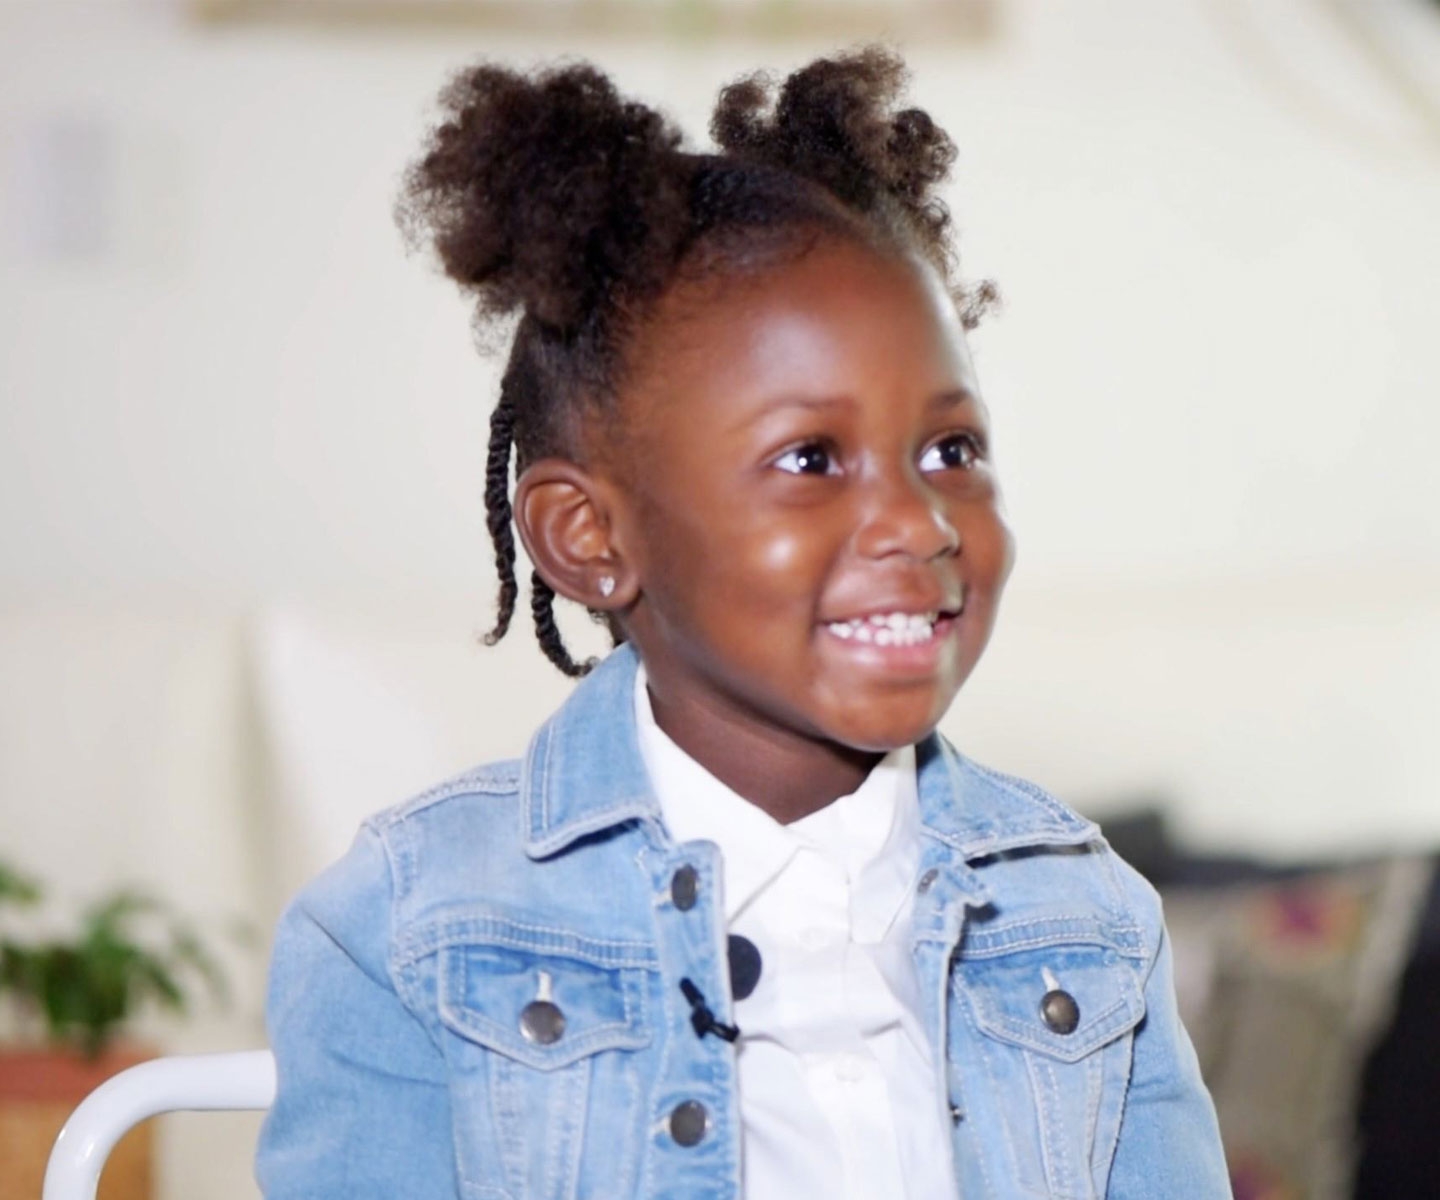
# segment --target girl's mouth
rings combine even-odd
[[[947,633],[964,609],[963,591],[960,602],[953,610],[933,610],[925,612],[878,612],[850,619],[825,623],[825,629],[840,640],[882,647],[904,647],[924,645]]]

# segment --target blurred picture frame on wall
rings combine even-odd
[[[537,33],[693,36],[880,38],[938,37],[969,41],[987,38],[996,30],[1000,0],[188,0],[193,16],[214,24],[271,23],[342,26],[365,25],[427,26],[448,25]]]

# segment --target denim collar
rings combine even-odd
[[[522,834],[528,856],[542,858],[561,851],[576,840],[631,820],[660,823],[660,806],[651,789],[638,742],[633,703],[634,676],[639,659],[629,644],[618,647],[579,684],[568,700],[534,735],[523,762],[520,779]],[[955,751],[939,734],[931,733],[917,745],[917,779],[923,832],[957,851],[966,860],[1042,845],[1079,845],[1099,838],[1099,828],[1032,785],[982,768]]]

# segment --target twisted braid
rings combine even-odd
[[[567,676],[578,679],[589,673],[599,663],[593,656],[582,663],[576,663],[566,648],[554,617],[553,602],[556,594],[536,571],[531,579],[531,609],[538,641],[547,658]]]
[[[485,503],[487,528],[491,539],[499,582],[495,625],[482,638],[487,646],[493,646],[504,637],[510,626],[518,594],[515,572],[515,550],[513,530],[513,513],[509,494],[511,461],[517,412],[516,381],[512,373],[508,372],[502,383],[499,401],[491,416],[486,471]]]

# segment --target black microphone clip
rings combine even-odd
[[[690,1019],[697,1036],[701,1038],[708,1033],[712,1033],[727,1042],[734,1043],[741,1034],[737,1026],[720,1022],[706,1003],[702,991],[688,978],[681,978],[679,985],[681,990],[692,1009]]]

